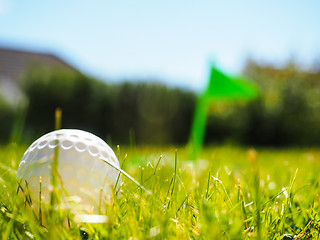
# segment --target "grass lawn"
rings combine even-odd
[[[42,208],[40,221],[38,211],[32,211],[25,196],[18,195],[16,174],[20,160],[27,146],[11,145],[0,147],[0,234],[3,239],[171,239],[175,238],[186,239],[318,239],[320,228],[319,204],[320,182],[320,149],[288,149],[284,150],[264,149],[253,150],[232,146],[207,147],[197,161],[188,161],[186,149],[181,148],[176,150],[172,147],[163,148],[139,147],[133,150],[129,148],[120,148],[120,163],[126,171],[152,193],[146,193],[134,183],[124,176],[120,195],[105,203],[105,214],[108,218],[107,222],[98,224],[79,223],[70,216],[68,211],[49,204]]]

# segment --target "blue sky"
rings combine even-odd
[[[320,1],[281,0],[255,1],[240,0],[218,1],[179,1],[122,0],[116,1],[98,0],[92,1],[60,0],[36,1],[0,0],[0,45],[23,49],[52,52],[63,58],[84,72],[102,79],[117,81],[121,79],[150,79],[160,80],[169,85],[183,87],[199,91],[206,85],[210,64],[214,63],[225,72],[235,75],[240,73],[248,56],[260,61],[278,64],[282,64],[294,56],[300,63],[307,66],[320,56]]]

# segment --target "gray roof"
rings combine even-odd
[[[35,65],[40,65],[46,67],[56,67],[60,68],[67,69],[78,72],[78,70],[73,67],[69,64],[52,54],[33,52],[20,50],[8,49],[0,47],[0,76],[8,78],[15,81],[19,81],[20,76],[27,71],[28,68]]]

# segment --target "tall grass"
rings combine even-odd
[[[58,208],[51,209],[50,204],[40,209],[44,222],[40,221],[39,212],[35,210],[27,191],[17,194],[18,183],[16,176],[18,165],[27,146],[12,144],[0,148],[0,232],[2,239],[147,239],[195,239],[319,239],[320,224],[319,211],[320,151],[316,149],[268,150],[264,149],[252,150],[231,146],[207,147],[197,161],[188,160],[187,149],[141,147],[131,148],[121,148],[118,154],[121,167],[153,193],[143,191],[134,183],[122,175],[123,183],[119,194],[114,193],[113,201],[101,203],[105,205],[103,214],[107,216],[107,223],[80,223],[70,215],[68,211]]]

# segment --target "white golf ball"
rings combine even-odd
[[[40,190],[39,186],[41,176],[41,196],[42,202],[50,202],[51,178],[51,165],[55,157],[55,153],[58,153],[58,171],[62,186],[66,190],[67,194],[63,197],[65,203],[71,200],[76,201],[84,212],[97,214],[100,212],[101,202],[110,200],[112,193],[112,189],[117,181],[117,187],[120,187],[122,182],[118,170],[111,166],[119,167],[119,163],[113,150],[100,138],[90,133],[81,130],[61,129],[47,134],[41,137],[33,143],[26,151],[20,163],[17,175],[22,184],[27,184],[32,197],[36,200],[39,199]]]

